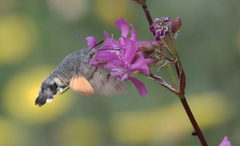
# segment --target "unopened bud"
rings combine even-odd
[[[173,34],[179,31],[180,31],[181,26],[182,24],[181,19],[177,17],[172,23],[171,28],[171,30]]]

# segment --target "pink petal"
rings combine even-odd
[[[93,59],[92,61],[91,59],[91,62],[89,64],[96,67],[104,69],[104,64],[103,64],[100,62]]]
[[[107,32],[105,31],[104,30],[105,41],[108,37],[109,39],[109,36]]]
[[[131,36],[130,40],[135,41],[136,43],[137,39],[136,31],[132,24],[129,25],[133,28],[130,32]]]
[[[121,78],[122,81],[124,81],[128,79],[129,75],[127,72],[124,74],[123,75]]]
[[[228,142],[228,137],[226,135],[223,140],[219,146],[231,146],[231,144],[229,140]]]
[[[169,22],[170,21],[170,17],[168,16],[169,17],[165,17],[163,21],[164,22]]]
[[[91,60],[90,64],[96,67],[100,67],[104,68],[103,67],[106,63],[110,61],[119,59],[119,57],[111,52],[110,52],[106,50],[100,51],[102,50],[98,50],[98,52],[96,56]]]
[[[109,70],[115,69],[116,67],[114,63],[112,62],[114,61],[112,61],[108,62],[105,66],[105,68],[107,68]]]
[[[129,31],[129,27],[127,22],[121,17],[119,20],[115,21],[116,28],[117,26],[121,31],[121,36],[126,37],[127,37]]]
[[[92,36],[88,36],[90,37],[86,37],[87,43],[89,48],[91,48],[99,42]],[[93,47],[96,49],[97,49],[97,46]]]
[[[123,39],[125,46],[126,50],[125,55],[125,57],[123,61],[129,63],[131,63],[133,59],[134,58],[138,48],[136,47],[135,46],[135,42],[127,38],[123,37],[121,38]]]
[[[117,48],[119,49],[120,47],[119,42],[116,40],[112,38],[106,38],[102,46],[99,50],[104,49],[113,50]]]
[[[129,77],[129,80],[131,80],[135,86],[138,91],[140,96],[142,97],[146,96],[148,92],[144,84],[140,81],[135,78],[131,77]]]
[[[140,71],[145,74],[147,75],[151,74],[150,73],[147,63],[144,58],[143,56],[139,56],[135,62],[131,65],[131,71],[129,72],[133,71],[137,71],[136,70]]]
[[[106,61],[117,60],[120,58],[118,56],[113,53],[109,51],[104,51],[106,50],[103,51],[99,50],[97,55],[95,57],[97,60],[101,62],[102,61]]]
[[[128,73],[122,72],[123,71],[126,69],[120,66],[122,65],[120,64],[116,66],[116,60],[113,61],[111,61],[106,64],[105,67],[106,68],[111,71],[111,74],[116,77],[120,79],[122,79],[125,74],[126,76],[127,74],[126,79],[128,78]],[[122,63],[120,62],[122,61],[118,62],[118,63]]]

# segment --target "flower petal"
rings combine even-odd
[[[135,78],[131,77],[129,77],[129,80],[131,80],[135,86],[138,91],[140,96],[142,97],[146,96],[148,92],[144,84],[140,81]]]
[[[99,50],[104,49],[108,49],[110,50],[113,49],[111,50],[118,49],[120,48],[120,45],[118,41],[112,38],[106,38],[102,46]]]
[[[137,59],[131,66],[130,73],[132,71],[136,71],[136,70],[140,71],[145,74],[148,75],[150,74],[149,68],[146,61],[145,60],[143,56],[139,56]]]
[[[108,37],[109,39],[109,36],[107,32],[105,31],[104,30],[105,41]]]
[[[229,140],[228,142],[228,137],[226,135],[223,140],[219,146],[231,146],[231,144]]]
[[[105,65],[105,69],[106,68],[111,71],[111,74],[116,77],[122,80],[123,81],[127,79],[128,79],[128,75],[129,75],[126,70],[124,63],[121,61],[115,60],[113,60],[109,62]]]
[[[119,20],[115,21],[116,28],[117,26],[121,31],[121,36],[126,37],[127,37],[129,31],[129,27],[127,22],[121,17]]]
[[[97,59],[95,60],[102,62],[100,61],[105,61],[118,60],[119,58],[117,55],[109,51],[104,51],[106,50],[102,51],[98,51],[98,52],[94,59]]]
[[[96,37],[91,36],[87,36],[89,37],[86,37],[87,43],[88,44],[88,48],[92,48],[94,45],[95,47],[94,48],[97,49],[97,46],[95,46],[98,42],[95,38]]]
[[[119,57],[115,54],[108,50],[98,50],[98,51],[95,57],[91,60],[90,64],[96,67],[100,67],[104,68],[103,66],[110,61],[115,60],[119,60]]]
[[[168,16],[169,17],[165,17],[162,22],[169,22],[170,21],[170,17]]]
[[[121,38],[123,39],[125,46],[126,50],[125,55],[125,57],[123,61],[127,63],[131,63],[133,59],[134,58],[138,48],[135,46],[135,42],[127,38],[123,37]]]
[[[136,42],[137,40],[136,30],[135,29],[133,25],[131,24],[129,25],[133,28],[130,32],[131,36],[130,40],[131,40]]]
[[[106,68],[111,71],[112,70],[116,68],[116,64],[115,66],[114,61],[110,61],[105,65],[105,69]]]

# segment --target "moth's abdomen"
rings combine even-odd
[[[41,106],[45,104],[47,102],[48,102],[52,101],[58,90],[58,87],[56,83],[54,81],[53,84],[48,84],[45,82],[48,78],[42,83],[42,84],[39,92],[37,97],[35,101],[35,105]]]
[[[53,74],[51,74],[46,78],[42,84],[36,100],[35,101],[35,105],[41,106],[45,104],[47,102],[51,102],[56,94],[57,94],[57,91],[61,92],[63,88],[64,88],[69,85],[67,84],[66,86],[66,82],[62,81],[62,77],[60,75],[56,75],[52,73]]]
[[[41,106],[45,104],[47,102],[51,102],[53,99],[54,95],[51,93],[46,92],[42,92],[42,93],[41,95],[40,93],[35,101],[35,105]]]

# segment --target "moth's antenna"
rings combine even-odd
[[[79,39],[80,39],[82,43],[84,48],[86,48],[82,39],[80,35],[78,30],[75,31],[77,32]]]

